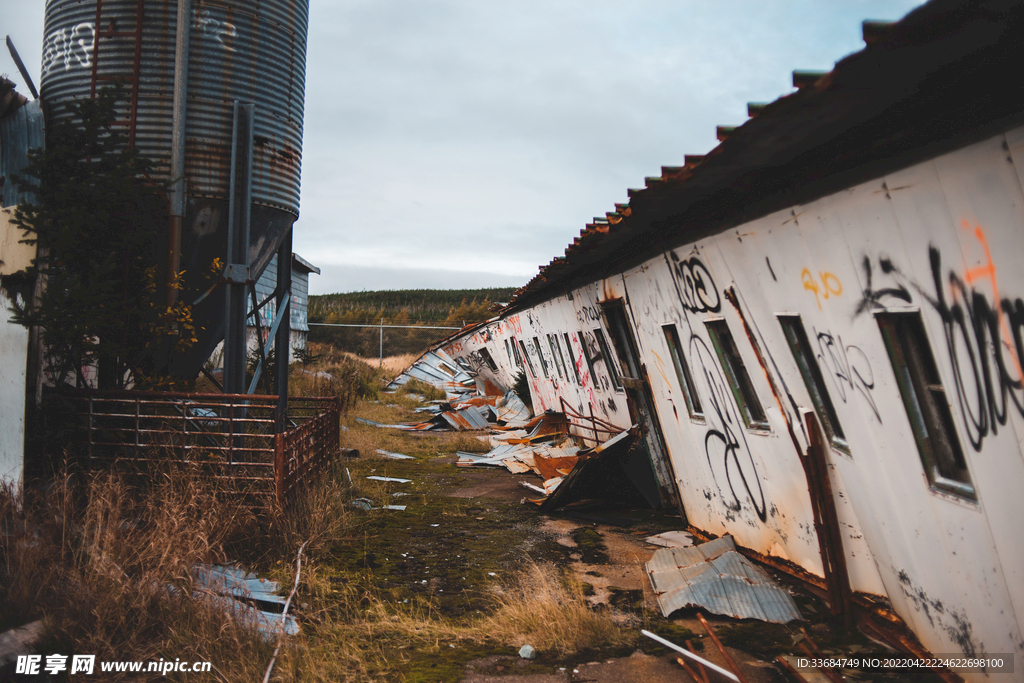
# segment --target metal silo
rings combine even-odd
[[[309,0],[248,0],[239,3],[222,0],[47,0],[45,17],[41,95],[52,117],[67,116],[66,102],[93,96],[98,89],[119,80],[125,89],[119,115],[132,145],[155,163],[158,180],[170,181],[183,175],[173,171],[175,141],[183,153],[184,198],[177,229],[171,220],[168,233],[180,230],[180,269],[186,272],[182,298],[192,304],[210,284],[204,277],[213,258],[225,260],[235,101],[254,104],[249,254],[250,278],[256,279],[282,243],[298,215],[308,13]],[[224,287],[195,306],[193,316],[205,329],[188,358],[175,359],[175,374],[193,375],[224,336]],[[183,135],[175,136],[175,75],[177,44],[183,39],[187,48],[179,65],[187,65],[183,99]],[[188,32],[178,33],[179,8],[187,18]],[[172,193],[171,214],[176,211]]]

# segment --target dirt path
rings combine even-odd
[[[707,638],[694,610],[680,610],[667,619],[662,616],[643,566],[657,549],[644,541],[647,536],[679,528],[679,517],[648,510],[616,510],[587,519],[563,514],[545,515],[523,499],[529,494],[518,484],[522,480],[540,481],[528,474],[513,475],[504,469],[456,468],[454,452],[472,446],[473,435],[446,433],[413,434],[365,425],[348,418],[342,446],[358,448],[363,455],[350,463],[351,475],[376,506],[399,503],[406,509],[369,515],[363,529],[365,540],[338,559],[344,569],[361,573],[376,587],[391,590],[396,599],[426,598],[449,618],[485,613],[493,607],[492,591],[531,562],[551,563],[571,572],[583,587],[593,608],[610,614],[618,625],[637,634],[633,647],[611,651],[587,651],[567,657],[541,651],[533,662],[518,657],[516,647],[498,645],[469,652],[452,644],[451,652],[412,653],[402,671],[405,681],[466,681],[470,683],[539,683],[571,681],[650,683],[691,680],[676,661],[677,655],[638,635],[641,628],[653,631],[678,644],[690,639],[701,657],[727,669],[728,664]],[[803,625],[826,652],[882,651],[858,632],[840,633],[824,620],[828,607],[786,578],[775,575],[791,592],[808,622],[780,625],[708,615],[708,620],[750,683],[792,681],[773,660],[777,654],[795,654]],[[386,403],[361,405],[356,414],[384,423],[416,419],[417,413]],[[373,454],[376,447],[413,456],[411,460],[391,460]],[[409,479],[407,483],[381,482],[367,490],[367,475]],[[901,680],[849,672],[848,680]],[[813,682],[819,674],[806,670],[804,677]],[[724,679],[711,672],[711,681]]]

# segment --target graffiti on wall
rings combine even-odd
[[[879,290],[872,289],[872,260],[866,256],[863,261],[866,287],[856,313],[890,305],[894,302],[912,303],[914,290],[938,314],[942,322],[948,363],[952,373],[957,401],[967,432],[967,439],[975,451],[981,451],[986,436],[998,434],[998,428],[1005,425],[1012,409],[1024,417],[1024,373],[1020,364],[1024,355],[1024,299],[1000,296],[995,266],[984,231],[980,226],[964,221],[961,227],[971,233],[983,255],[983,265],[958,273],[955,269],[944,270],[941,252],[933,245],[928,251],[932,281],[927,289],[907,276],[888,258],[879,255],[878,268],[895,285]]]
[[[95,32],[93,23],[83,22],[69,28],[63,28],[53,31],[46,36],[43,43],[41,72],[44,77],[48,75],[50,71],[62,67],[66,71],[78,66],[85,68],[91,68],[92,64],[91,58],[95,39]]]
[[[716,312],[721,311],[721,300],[710,272],[698,257],[681,260],[674,251],[669,251],[669,267],[682,305],[689,313]]]
[[[712,480],[731,515],[742,511],[744,502],[748,503],[763,523],[767,520],[767,503],[759,474],[747,441],[737,407],[716,356],[694,329],[694,325],[689,316],[696,313],[719,312],[721,308],[718,290],[710,271],[697,256],[682,260],[671,250],[666,257],[683,311],[679,332],[682,339],[688,337],[688,361],[694,374],[702,402],[708,404],[705,410],[706,430],[704,438],[705,454]]]
[[[833,379],[839,395],[844,404],[848,402],[847,392],[859,392],[866,400],[876,418],[881,423],[881,418],[872,394],[875,384],[872,368],[868,357],[860,347],[852,344],[844,345],[841,335],[833,335],[830,331],[820,332],[814,330],[818,345],[818,361]]]
[[[804,289],[813,293],[815,298],[818,309],[822,310],[822,299],[828,300],[832,296],[837,296],[841,295],[843,290],[842,285],[838,277],[831,272],[819,271],[817,279],[813,276],[808,268],[803,268],[801,275],[801,279]],[[820,278],[820,285],[818,281]]]

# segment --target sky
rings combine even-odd
[[[863,48],[860,23],[865,19],[896,20],[921,3],[915,0],[520,0],[310,0],[300,219],[295,223],[294,250],[323,271],[310,277],[310,294],[385,289],[522,286],[574,239],[585,225],[628,199],[626,189],[644,187],[644,176],[660,176],[660,166],[682,165],[684,154],[705,154],[716,145],[715,126],[743,124],[748,101],[771,101],[791,91],[794,69],[830,70],[837,60]],[[11,36],[38,88],[44,0],[0,0],[3,33]],[[7,50],[0,49],[0,69],[29,94]]]

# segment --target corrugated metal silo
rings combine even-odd
[[[186,200],[182,231],[180,268],[186,272],[183,299],[192,302],[208,285],[205,275],[213,258],[225,259],[228,194],[231,162],[233,107],[235,100],[255,104],[249,265],[257,278],[298,215],[308,13],[309,0],[192,0],[190,10],[184,168]],[[104,86],[120,80],[126,90],[120,113],[132,144],[155,163],[158,180],[171,181],[171,169],[178,0],[47,0],[45,19],[41,95],[52,117],[67,116],[66,103],[76,98],[88,98]],[[223,336],[223,294],[219,292],[194,308],[194,318],[206,329],[189,358],[176,361],[176,374],[193,374]]]

